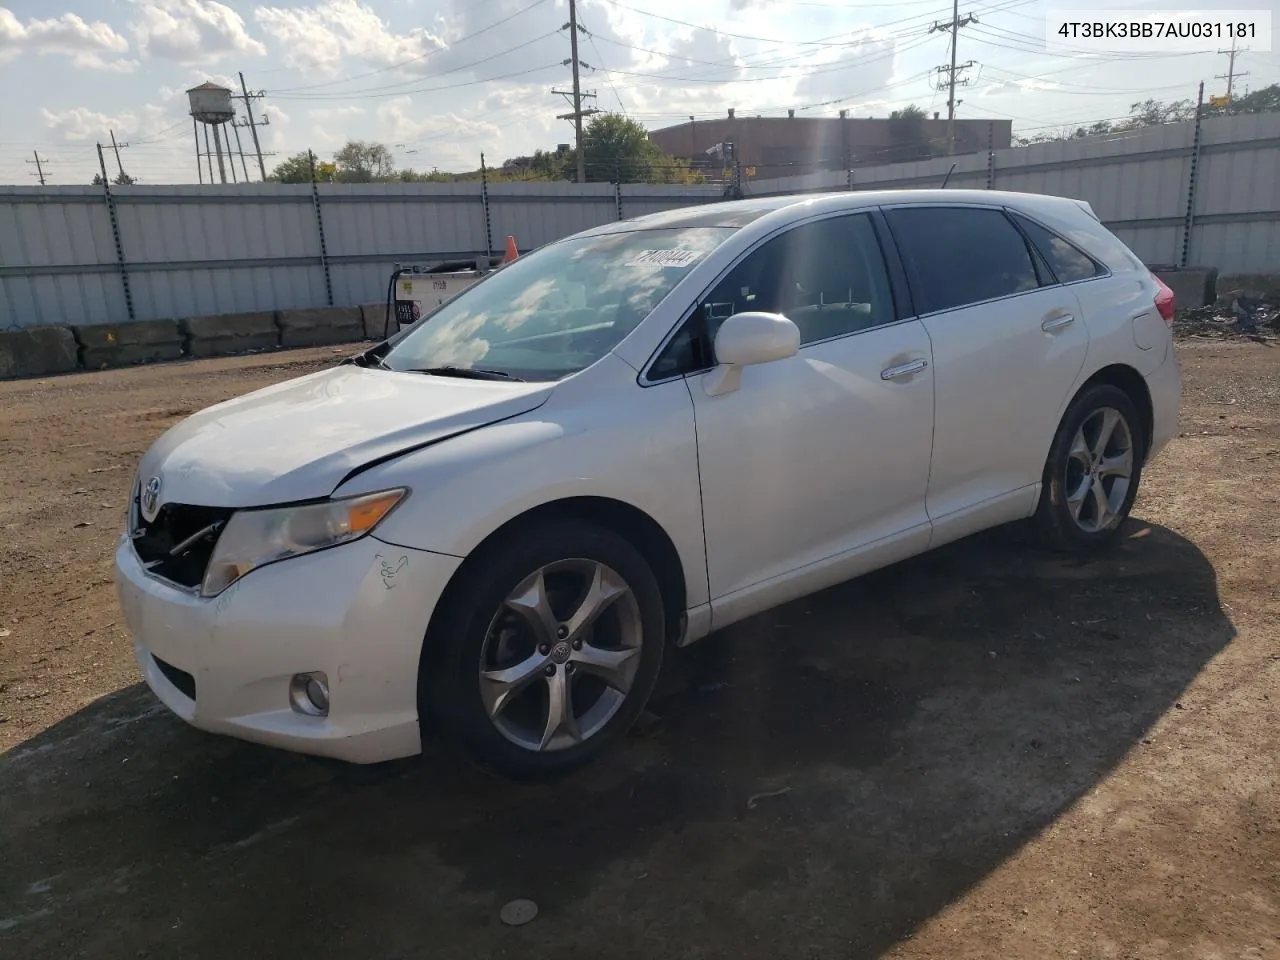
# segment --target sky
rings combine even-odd
[[[267,168],[308,147],[325,159],[350,138],[386,143],[400,168],[466,170],[478,168],[482,151],[490,164],[573,140],[565,99],[550,92],[571,88],[567,0],[0,0],[0,159],[0,183],[35,185],[37,151],[49,184],[88,183],[99,166],[95,143],[116,136],[124,169],[142,183],[196,182],[195,149],[185,90],[208,79],[238,89],[242,71],[254,101]],[[947,94],[936,89],[938,67],[950,58],[949,33],[930,28],[951,18],[948,0],[786,1],[780,0],[579,0],[582,87],[597,94],[587,105],[626,114],[651,129],[726,115],[784,115],[790,107],[800,116],[881,116],[910,103],[945,114]],[[1206,95],[1224,92],[1227,57],[1218,53],[1094,55],[1044,49],[1045,0],[972,0],[958,9],[978,19],[959,33],[958,62],[972,61],[959,94],[958,117],[1012,119],[1016,136],[1125,116],[1134,101],[1194,99],[1198,82],[1206,81]],[[1280,53],[1247,51],[1236,57],[1242,84],[1252,89],[1280,81]],[[1280,0],[1200,0],[1199,6],[1270,9],[1280,30]],[[1126,0],[1125,9],[1172,9],[1169,1]],[[1076,1],[1053,9],[1108,5]]]

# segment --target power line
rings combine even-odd
[[[627,116],[627,111],[617,87],[611,76],[606,73],[606,79],[612,89],[621,111],[624,116]],[[595,41],[596,39],[593,33],[583,26],[582,30],[588,38],[593,50],[603,69],[603,57]]]
[[[458,38],[448,47],[430,51],[415,57],[395,63],[385,67],[350,77],[298,87],[282,88],[273,92],[273,96],[286,93],[295,93],[348,82],[398,69],[413,63],[420,62],[430,57],[455,49],[457,45],[487,32],[547,2],[547,0],[533,0],[535,1],[494,22],[471,33]]]
[[[301,101],[324,102],[375,98],[389,96],[402,96],[418,92],[430,92],[430,88],[402,89],[425,80],[438,78],[456,73],[470,70],[479,65],[503,58],[516,51],[559,34],[565,28],[561,27],[547,32],[495,53],[436,73],[426,74],[413,80],[343,92],[306,94],[272,94],[278,99]]]

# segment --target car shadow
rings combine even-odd
[[[0,952],[13,956],[360,957],[830,955],[874,958],[971,887],[1108,775],[1235,633],[1218,600],[1214,570],[1193,544],[1164,528],[1131,520],[1117,549],[1090,561],[1046,556],[1027,545],[1018,526],[983,534],[761,615],[669,656],[662,684],[638,730],[594,766],[555,784],[515,785],[485,777],[430,747],[426,759],[362,768],[327,764],[200,733],[171,718],[140,685],[101,699],[0,758]],[[504,927],[496,918],[504,901],[533,898],[541,913],[528,927]]]

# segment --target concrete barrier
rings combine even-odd
[[[387,305],[384,301],[377,303],[365,304],[360,307],[362,316],[365,339],[380,341],[384,339],[384,330],[386,330],[385,336],[389,336],[397,332],[397,325],[393,308],[388,326],[387,313]]]
[[[280,311],[276,317],[280,330],[280,344],[284,347],[299,347],[353,342],[365,338],[364,326],[360,307],[326,307]]]
[[[1229,304],[1235,297],[1243,296],[1280,305],[1280,274],[1243,274],[1220,277],[1217,284],[1218,300],[1220,304]]]
[[[82,365],[87,369],[180,359],[184,354],[184,339],[175,320],[157,320],[72,327],[76,341],[80,344]]]
[[[0,379],[35,376],[75,371],[79,364],[77,343],[71,329],[63,327],[38,327],[23,330],[0,332]]]
[[[1217,298],[1216,288],[1218,272],[1217,268],[1155,268],[1154,273],[1175,293],[1175,306],[1179,309],[1183,309],[1201,306],[1215,302]]]
[[[179,320],[179,329],[186,338],[188,354],[193,357],[211,357],[275,348],[280,345],[280,331],[274,311],[193,317]]]

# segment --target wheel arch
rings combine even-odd
[[[1086,389],[1098,384],[1107,384],[1122,390],[1131,400],[1138,412],[1141,420],[1143,459],[1151,447],[1154,431],[1154,412],[1152,399],[1146,380],[1135,368],[1123,363],[1116,363],[1104,367],[1093,373],[1079,388],[1073,395],[1062,415]]]
[[[667,639],[673,643],[680,637],[687,603],[687,587],[683,561],[671,537],[663,527],[644,510],[618,499],[599,496],[572,496],[539,504],[505,521],[481,540],[454,572],[433,612],[427,634],[429,638],[437,619],[437,613],[455,602],[459,586],[465,582],[470,570],[497,544],[532,528],[550,523],[573,520],[588,522],[621,536],[640,552],[657,580],[663,604]]]

